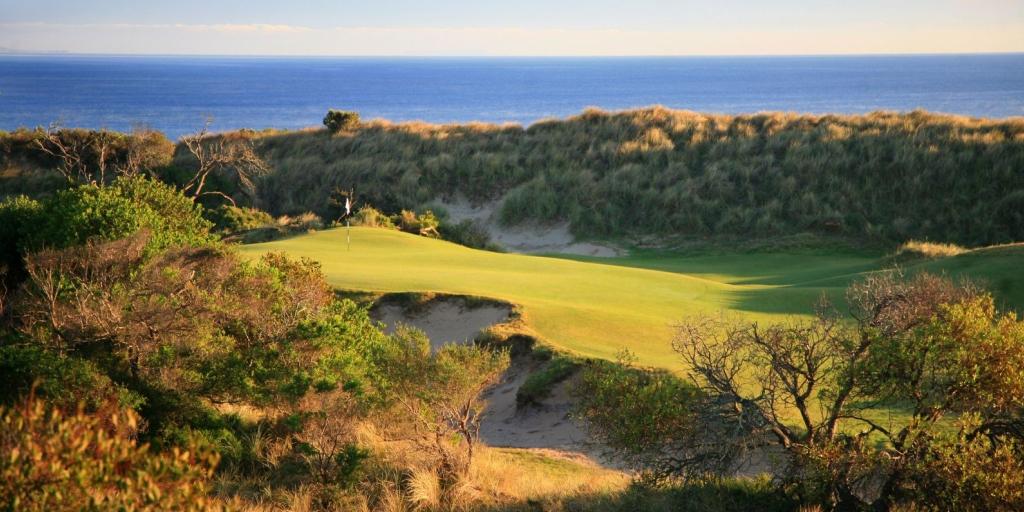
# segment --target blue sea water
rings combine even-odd
[[[619,109],[657,104],[698,111],[730,113],[781,111],[816,113],[861,113],[880,109],[903,111],[918,109],[974,116],[1003,117],[1024,115],[1024,54],[983,55],[772,57],[578,58],[336,58],[72,56],[0,56],[0,130],[59,122],[67,126],[125,130],[142,123],[176,137],[196,130],[212,115],[214,131],[241,128],[298,128],[318,125],[328,107],[355,110],[365,118],[443,122],[473,121],[531,123],[543,118],[570,116],[589,106]]]

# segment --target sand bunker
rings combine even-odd
[[[517,409],[516,392],[530,374],[529,369],[515,364],[508,371],[502,381],[483,395],[488,403],[480,433],[485,443],[491,446],[525,448],[547,448],[579,452],[587,452],[587,435],[580,424],[570,416],[573,404],[569,391],[569,381],[559,383],[540,405]]]
[[[401,323],[415,327],[423,331],[431,341],[431,346],[435,349],[447,343],[464,343],[473,341],[479,333],[490,326],[506,322],[511,314],[511,307],[506,305],[490,304],[467,306],[465,301],[453,299],[438,299],[411,310],[396,303],[383,303],[373,308],[372,315],[375,319],[384,323],[388,334],[393,333],[397,324]]]
[[[465,197],[459,196],[449,201],[437,201],[436,203],[445,209],[452,222],[472,221],[483,227],[488,233],[492,241],[510,251],[524,253],[548,253],[567,254],[602,257],[611,257],[624,255],[624,251],[610,245],[587,242],[577,242],[571,234],[568,223],[564,222],[542,226],[526,226],[508,227],[500,226],[497,220],[497,211],[501,204],[500,200],[474,206]]]
[[[588,436],[579,422],[569,416],[574,403],[570,393],[572,379],[558,384],[542,403],[521,409],[517,408],[516,394],[531,372],[539,369],[539,364],[530,361],[529,356],[515,359],[498,384],[487,390],[483,396],[488,403],[480,433],[483,441],[490,446],[503,447],[559,450],[574,457],[580,457],[609,466],[616,466],[601,458],[598,450],[588,442]],[[472,341],[481,331],[491,326],[507,322],[512,314],[511,306],[499,303],[481,303],[457,297],[442,297],[409,306],[400,302],[385,300],[374,306],[370,315],[384,323],[386,332],[393,333],[397,324],[401,323],[421,329],[429,338],[434,349],[449,343],[464,343]]]

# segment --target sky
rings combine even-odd
[[[1024,52],[1024,0],[642,0],[622,1],[600,0],[360,0],[0,0],[0,52],[53,52],[137,54],[419,56],[597,56],[620,55],[769,55]]]

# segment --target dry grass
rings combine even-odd
[[[922,259],[934,259],[954,256],[965,253],[969,250],[956,244],[937,243],[924,241],[911,240],[901,245],[893,255],[893,259],[899,262]]]
[[[553,450],[494,448],[486,448],[476,460],[470,476],[471,483],[485,495],[483,499],[496,503],[506,503],[534,501],[545,502],[555,502],[576,496],[608,494],[623,490],[630,483],[630,476],[622,472],[605,468],[582,456]]]

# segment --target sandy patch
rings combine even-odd
[[[576,241],[569,229],[569,222],[564,222],[542,226],[526,226],[508,227],[500,226],[496,215],[502,201],[498,200],[478,205],[473,204],[461,195],[449,201],[434,201],[446,210],[450,220],[457,223],[467,220],[475,222],[486,230],[493,242],[512,252],[529,253],[569,254],[602,257],[622,256],[626,253],[619,248],[606,244]]]
[[[590,440],[582,424],[570,415],[574,405],[570,391],[573,379],[557,384],[550,395],[539,405],[532,405],[522,409],[517,409],[516,392],[536,365],[525,364],[521,361],[514,361],[500,383],[483,394],[488,404],[480,431],[481,438],[487,446],[501,447],[556,450],[561,453],[585,459],[603,466],[621,469],[621,464],[602,457],[600,448]]]
[[[376,306],[372,311],[373,318],[384,323],[386,333],[392,334],[397,324],[401,323],[421,329],[431,341],[431,346],[435,349],[447,343],[465,343],[473,341],[480,332],[493,325],[506,322],[511,314],[510,306],[494,305],[480,305],[469,308],[463,301],[453,300],[436,300],[410,311],[400,305],[387,303]]]

